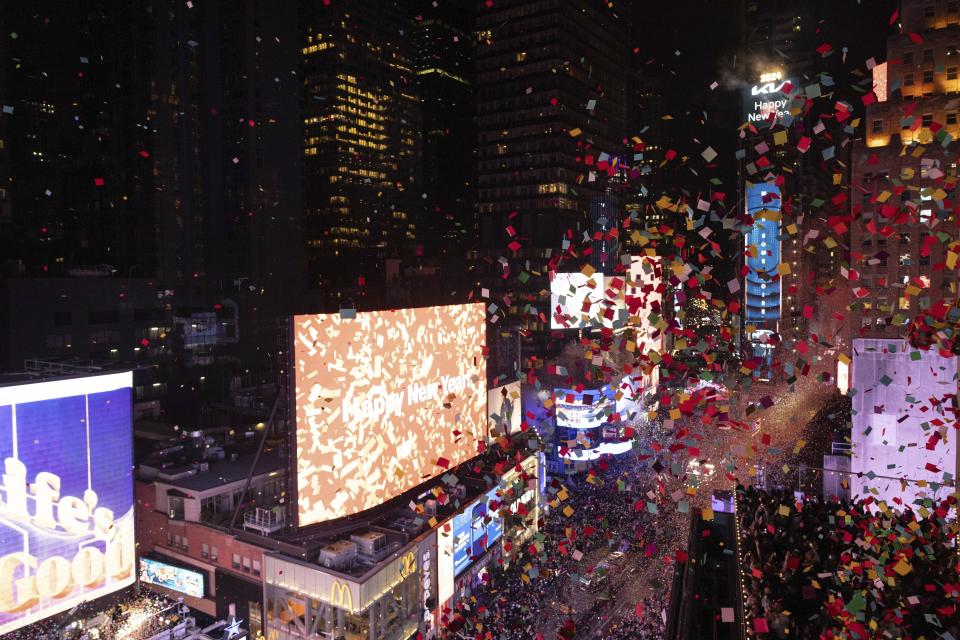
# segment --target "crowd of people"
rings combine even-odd
[[[66,613],[45,619],[4,635],[3,639],[18,640],[128,640],[132,638],[150,637],[168,627],[181,618],[179,606],[169,598],[149,591],[141,595],[122,600],[104,609],[96,609],[92,603],[84,603]]]
[[[924,518],[907,508],[898,514],[867,499],[851,503],[808,497],[798,500],[793,491],[738,487],[738,512],[743,581],[746,594],[744,603],[746,627],[759,639],[792,638],[803,640],[860,640],[883,637],[917,640],[921,638],[960,637],[960,587],[958,559],[952,545],[958,533],[951,511],[956,508],[954,497],[930,507]]]
[[[557,636],[564,638],[604,637],[613,640],[644,640],[663,637],[666,601],[670,583],[658,585],[656,593],[637,598],[640,602],[628,602],[630,595],[595,591],[589,605],[579,610],[574,604],[573,591],[580,588],[579,578],[595,570],[587,558],[603,557],[606,552],[625,551],[624,560],[616,570],[623,573],[644,562],[652,562],[659,543],[663,545],[669,532],[651,525],[655,516],[646,509],[638,509],[638,495],[642,499],[649,487],[640,487],[641,478],[656,477],[635,455],[628,455],[618,459],[601,462],[588,474],[562,482],[558,479],[549,482],[547,500],[563,498],[540,523],[541,544],[524,548],[505,566],[495,566],[484,575],[483,583],[466,598],[461,598],[446,618],[447,637],[465,640],[529,640],[552,637],[546,629],[556,629]],[[603,589],[615,592],[617,583],[636,582],[640,575],[632,572],[622,580],[614,576]],[[575,515],[563,516],[563,507],[570,507]],[[602,627],[601,636],[595,636],[593,630]]]

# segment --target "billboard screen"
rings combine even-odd
[[[663,270],[661,258],[653,256],[630,256],[629,278],[625,290],[625,305],[634,324],[638,324],[638,340],[644,342],[644,350],[662,350],[663,334],[658,334],[656,324],[661,322],[663,298]]]
[[[299,316],[294,317],[294,336],[298,513],[300,526],[350,515],[371,508],[476,455],[478,439],[484,437],[486,426],[486,363],[482,352],[485,336],[485,307],[480,303],[387,311]]]
[[[160,586],[198,598],[203,598],[205,578],[202,572],[190,570],[148,558],[141,557],[140,562],[140,577],[141,581]]]
[[[747,212],[753,219],[753,225],[746,238],[747,266],[745,293],[745,319],[747,323],[759,325],[760,329],[775,329],[780,316],[781,290],[778,268],[781,260],[779,211],[781,207],[781,190],[774,184],[758,183],[746,185],[746,202]]]
[[[3,461],[0,506],[0,636],[19,628],[133,584],[135,580],[134,499],[133,494],[131,400],[132,372],[119,373],[0,387],[0,457]]]
[[[792,98],[797,92],[797,83],[794,79],[785,78],[781,72],[773,71],[762,74],[758,82],[742,92],[744,118],[747,122],[755,125],[779,121],[790,115],[789,109]]]
[[[554,389],[556,412],[556,426],[572,429],[594,429],[607,424],[609,416],[616,411],[613,392],[608,385],[602,388],[578,392],[572,389]]]
[[[453,575],[458,576],[502,537],[503,526],[499,513],[501,499],[497,497],[496,486],[453,518]]]
[[[454,541],[452,521],[448,521],[438,529],[437,546],[437,598],[438,608],[442,609],[444,605],[452,596],[454,592]]]
[[[599,272],[588,276],[582,273],[555,273],[551,282],[551,329],[578,329],[599,326],[604,295],[604,276]]]
[[[472,507],[468,507],[465,511],[457,514],[453,519],[453,562],[454,576],[459,575],[462,571],[468,567],[471,562],[472,538]]]
[[[872,497],[874,506],[882,502],[890,509],[900,511],[907,506],[918,512],[926,500],[943,501],[954,491],[954,478],[957,472],[957,444],[952,432],[953,412],[950,399],[956,392],[958,366],[956,357],[945,358],[935,350],[916,350],[904,339],[857,339],[853,340],[853,355],[850,387],[858,392],[852,395],[851,457],[849,482],[852,495],[861,498]]]
[[[474,521],[475,540],[483,538],[483,543],[481,553],[495,544],[502,536],[503,524],[499,514],[501,499],[497,495],[497,488],[489,490],[485,496],[483,503],[486,509],[487,517],[478,521]],[[478,533],[479,529],[483,529],[483,533]]]
[[[493,388],[488,391],[488,419],[491,438],[518,433],[521,429],[521,384],[518,380],[510,383]]]

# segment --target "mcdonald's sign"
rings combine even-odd
[[[401,559],[400,573],[401,579],[405,579],[417,571],[415,554],[411,551],[404,555]]]
[[[335,581],[331,584],[330,595],[330,603],[334,606],[345,609],[352,612],[354,607],[353,602],[352,593],[349,585],[340,583],[339,581]]]

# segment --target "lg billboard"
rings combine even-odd
[[[134,502],[132,473],[131,372],[0,387],[0,458],[4,462],[0,492],[0,635],[133,584],[135,579]]]
[[[373,507],[478,454],[477,442],[487,435],[486,363],[482,351],[485,338],[485,309],[481,303],[358,313],[351,317],[338,314],[295,316],[294,335],[298,516],[301,526],[350,515]]]

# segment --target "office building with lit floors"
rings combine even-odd
[[[957,171],[956,139],[960,134],[958,96],[960,92],[960,10],[955,2],[904,1],[901,6],[902,34],[887,39],[887,62],[873,67],[875,102],[867,106],[865,138],[854,147],[852,205],[861,214],[853,221],[850,234],[851,268],[856,272],[851,278],[857,299],[852,306],[845,338],[848,350],[856,338],[883,338],[906,337],[911,320],[942,301],[949,304],[957,299],[957,278],[950,255],[958,238],[955,212]]]
[[[415,48],[409,34],[412,26],[401,3],[394,0],[373,0],[355,3],[300,2],[303,142],[302,158],[304,225],[310,287],[333,292],[327,302],[336,309],[337,298],[377,290],[386,280],[385,258],[411,255],[415,250],[422,203],[420,185],[422,142],[420,97],[414,64]]]

